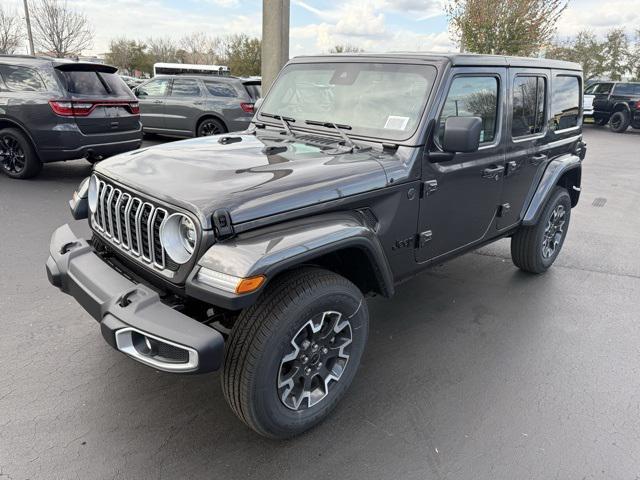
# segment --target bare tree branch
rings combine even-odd
[[[34,42],[39,50],[59,58],[78,55],[84,50],[91,47],[93,39],[93,33],[86,17],[82,14],[74,11],[69,8],[66,0],[41,0],[32,7]]]
[[[9,11],[5,12],[1,5],[0,7],[0,54],[13,54],[17,48],[21,46],[22,27],[21,23],[21,19],[17,13]]]

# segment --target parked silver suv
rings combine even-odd
[[[157,76],[133,90],[139,99],[141,118],[144,132],[190,137],[197,136],[206,136],[228,132],[246,130],[254,113],[254,104],[261,94],[261,79],[247,79],[232,77],[193,75],[164,75]]]

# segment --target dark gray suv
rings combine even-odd
[[[109,156],[139,148],[142,139],[138,100],[117,74],[115,67],[97,64],[72,62],[55,59],[26,56],[14,56],[0,55],[0,170],[14,178],[27,178],[35,176],[46,162],[85,158],[92,162]]]
[[[171,75],[156,77],[134,89],[139,101],[144,132],[190,137],[197,136],[206,136],[228,132],[246,130],[254,114],[254,104],[261,94],[261,81],[257,79],[245,79],[236,77]]]

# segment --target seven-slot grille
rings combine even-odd
[[[160,228],[163,222],[169,215],[167,211],[102,180],[98,180],[98,205],[96,211],[92,216],[92,224],[95,230],[106,240],[133,257],[160,270],[167,268],[174,270],[176,265],[168,258],[160,240]]]

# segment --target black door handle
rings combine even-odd
[[[153,103],[156,104],[162,104],[165,102],[162,100],[154,100]]]
[[[503,166],[494,166],[487,168],[482,171],[482,177],[485,178],[498,180],[500,174],[504,171],[505,167]]]
[[[530,164],[534,166],[538,166],[539,165],[543,162],[549,158],[546,154],[538,154],[540,155],[535,155],[530,158]]]

